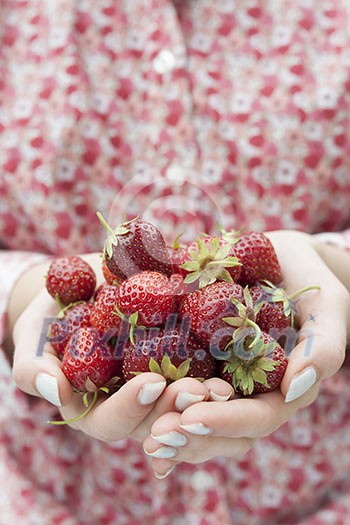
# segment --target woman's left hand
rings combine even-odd
[[[344,361],[350,316],[350,300],[349,293],[320,257],[308,235],[297,232],[282,231],[268,234],[275,247],[282,268],[284,285],[289,293],[308,286],[318,285],[321,289],[307,292],[302,297],[299,304],[299,319],[301,327],[296,345],[289,356],[288,366],[279,389],[272,392],[258,395],[248,398],[233,399],[226,401],[207,401],[193,405],[182,412],[172,412],[164,414],[153,423],[151,434],[144,441],[144,451],[152,457],[152,466],[157,477],[164,477],[178,462],[201,463],[218,456],[241,458],[253,445],[255,440],[273,433],[298,410],[307,406],[314,402],[318,394],[322,380],[336,373]],[[222,379],[211,379],[210,382],[222,383]],[[175,454],[169,460],[170,453]]]

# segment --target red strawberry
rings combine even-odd
[[[210,347],[213,353],[217,348],[223,349],[232,336],[232,328],[222,319],[236,313],[236,308],[232,301],[232,297],[240,302],[243,298],[243,290],[240,285],[228,282],[217,282],[189,294],[184,300],[180,308],[180,316],[182,319],[189,318],[191,330],[200,338],[203,343]]]
[[[296,327],[297,303],[297,298],[303,293],[309,290],[320,289],[316,286],[310,286],[288,295],[285,289],[276,286],[270,282],[265,280],[264,282],[250,288],[250,293],[254,304],[260,304],[259,310],[256,316],[256,322],[263,331],[269,333],[273,338],[277,340],[284,335],[288,335],[288,329]]]
[[[182,275],[178,274],[174,274],[170,276],[170,285],[174,299],[174,311],[178,311],[181,304],[184,298],[190,291],[190,285],[185,284]]]
[[[206,286],[215,282],[217,279],[227,281],[238,281],[241,271],[240,263],[236,256],[235,249],[232,243],[226,242],[223,238],[204,236],[198,238],[187,247],[186,262],[179,267],[187,272],[185,279],[186,283],[198,282],[199,288]]]
[[[157,228],[152,224],[142,221],[137,218],[131,221],[123,223],[114,230],[108,225],[102,215],[98,213],[98,217],[109,232],[109,234],[105,243],[104,256],[107,266],[113,275],[122,280],[146,270],[159,272],[164,274],[170,276],[172,272],[170,261],[163,236]]]
[[[153,371],[162,375],[170,382],[174,381],[183,377],[190,377],[206,379],[215,376],[215,360],[207,350],[194,335],[189,333],[180,326],[170,330],[159,329],[141,330],[135,332],[135,347],[128,341],[125,353],[123,367],[123,373],[126,380],[132,379],[137,373]]]
[[[223,238],[229,242],[233,242],[236,255],[242,264],[239,282],[243,285],[253,285],[256,281],[266,279],[275,284],[282,282],[282,274],[277,255],[271,242],[263,233],[257,232],[251,232],[240,235],[238,232],[228,232],[222,231]]]
[[[220,377],[233,386],[236,392],[240,393],[245,396],[250,395],[268,392],[273,390],[279,386],[283,377],[287,364],[287,360],[285,352],[281,346],[270,336],[262,331],[260,338],[256,341],[256,333],[248,331],[245,336],[232,343],[229,348],[219,367],[220,371]]]
[[[167,248],[169,256],[172,266],[172,272],[175,274],[181,274],[185,278],[188,272],[180,267],[180,266],[188,260],[188,254],[186,245],[181,245],[177,247],[169,247]]]
[[[63,356],[62,365],[62,370],[72,385],[80,392],[93,391],[107,385],[116,374],[120,365],[120,360],[116,359],[108,343],[103,340],[99,331],[92,327],[79,328],[70,338],[68,342]]]
[[[102,270],[105,280],[109,285],[113,285],[115,286],[119,285],[122,281],[122,280],[113,274],[109,269],[106,264],[106,262],[103,258],[102,263]]]
[[[174,284],[169,281],[168,277],[158,272],[144,271],[129,278],[118,287],[117,304],[119,309],[122,314],[129,317],[137,312],[137,323],[147,327],[158,326],[164,324],[168,317],[174,310]]]
[[[116,309],[118,293],[118,287],[111,285],[104,285],[104,286],[99,293],[94,304],[90,320],[92,326],[99,330],[100,333],[105,334],[111,330],[111,333],[119,328],[121,321]]]
[[[94,292],[96,284],[96,277],[94,272],[90,265],[78,256],[68,256],[52,260],[46,278],[46,286],[47,290],[52,297],[58,298],[63,305],[67,305],[79,301],[88,301],[92,296]]]
[[[93,307],[92,303],[80,302],[68,306],[62,310],[54,321],[49,325],[48,339],[52,346],[56,351],[59,357],[62,357],[67,343],[70,337],[78,328],[90,326],[90,318]]]

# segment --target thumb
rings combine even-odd
[[[53,348],[46,340],[48,323],[57,313],[57,307],[44,288],[33,300],[19,318],[16,323],[13,336],[15,347],[13,365],[13,378],[19,388],[26,393],[43,398],[57,406],[65,405],[71,400],[73,393],[72,387],[61,369],[62,365]]]

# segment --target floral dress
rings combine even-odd
[[[320,234],[345,248],[350,245],[350,183],[349,120],[350,62],[348,24],[350,9],[347,0],[219,0],[132,0],[126,1],[94,0],[4,0],[1,5],[0,30],[0,183],[0,342],[6,330],[6,304],[13,284],[25,269],[51,255],[101,250],[105,234],[95,215],[98,209],[115,225],[126,213],[128,217],[139,215],[161,226],[170,241],[183,230],[185,240],[202,231],[213,232],[217,225],[258,230],[295,229]],[[323,384],[317,402],[297,414],[272,435],[257,442],[253,449],[240,461],[219,458],[200,465],[181,464],[166,480],[156,480],[140,444],[127,439],[116,443],[99,442],[69,428],[47,426],[57,409],[44,401],[27,396],[16,388],[6,356],[0,349],[0,524],[47,525],[349,525],[350,519],[349,488],[349,369],[345,368]]]

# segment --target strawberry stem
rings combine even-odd
[[[288,297],[290,300],[294,300],[295,299],[305,292],[311,290],[319,290],[321,289],[320,286],[307,286],[309,287],[305,287],[289,295]]]
[[[93,397],[91,402],[89,406],[86,403],[87,397],[87,393],[84,394],[85,401],[84,404],[87,408],[82,414],[74,418],[73,418],[66,420],[54,421],[50,421],[46,422],[49,424],[56,425],[63,425],[73,423],[82,419],[90,412],[96,403],[98,397],[99,391],[104,391],[102,392],[109,393],[109,389],[105,387],[101,387],[93,393]]]
[[[107,222],[103,216],[98,210],[96,213],[96,214],[98,218],[106,230],[112,234],[113,235],[115,235],[115,233],[111,227]]]

